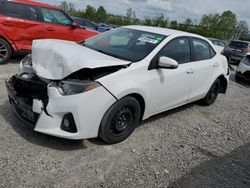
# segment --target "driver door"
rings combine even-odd
[[[162,49],[158,54],[156,58],[158,59],[163,56],[171,58],[177,61],[179,64],[178,68],[174,69],[155,69],[151,70],[152,83],[151,84],[152,88],[151,95],[151,104],[150,108],[151,114],[154,114],[170,109],[187,103],[190,91],[192,87],[194,76],[194,62],[191,62],[191,52],[189,43],[189,39],[184,37],[179,37],[181,38],[176,38],[172,40],[164,47]]]
[[[79,28],[73,28],[72,26],[73,22],[62,10],[58,9],[45,8],[41,8],[41,10],[42,18],[44,22],[45,34],[45,38],[50,39],[59,39],[63,40],[76,41],[76,42],[86,39],[89,34],[88,35],[88,30]]]

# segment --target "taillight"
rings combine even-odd
[[[247,49],[242,50],[247,53],[250,52],[250,48],[245,48]]]

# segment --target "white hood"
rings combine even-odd
[[[129,61],[125,61],[101,53],[79,45],[74,42],[59,40],[45,39],[47,40],[37,40],[33,41],[32,52],[32,60],[33,68],[36,74],[40,77],[53,80],[59,80],[64,78],[75,72],[84,68],[96,68],[113,66],[122,65],[126,65],[130,63]]]

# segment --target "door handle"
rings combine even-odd
[[[220,64],[216,63],[212,66],[214,67],[218,67],[219,65]]]
[[[50,31],[55,31],[55,29],[51,27],[48,27],[47,30]]]
[[[185,72],[188,74],[193,74],[194,72],[194,70],[193,69],[189,69]]]

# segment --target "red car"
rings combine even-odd
[[[82,29],[63,11],[58,7],[40,3],[28,0],[14,0],[10,1],[4,0],[0,0],[0,64],[5,63],[14,53],[30,51],[32,47],[32,41],[36,39],[57,39],[68,40],[77,42],[88,38],[98,34],[98,32],[86,29]]]

